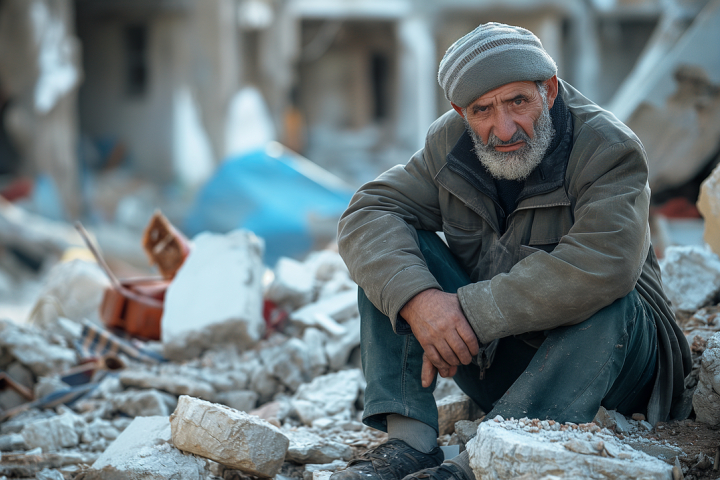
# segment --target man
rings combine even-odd
[[[453,379],[491,418],[497,415],[589,423],[601,405],[628,414],[643,412],[653,424],[672,416],[671,408],[684,390],[683,380],[690,369],[689,349],[663,294],[658,263],[649,241],[647,163],[643,146],[627,127],[556,76],[556,66],[533,33],[518,27],[488,22],[462,38],[449,48],[439,66],[438,80],[453,108],[430,127],[425,146],[404,166],[396,166],[359,190],[339,223],[339,250],[359,288],[362,362],[367,382],[363,422],[389,433],[389,441],[334,475],[334,479],[473,478],[466,453],[445,462],[437,443],[437,410],[432,393],[437,373]],[[443,231],[447,247],[434,232]]]

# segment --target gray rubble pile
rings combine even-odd
[[[701,360],[701,367],[698,380],[698,384],[693,397],[693,406],[695,410],[697,420],[708,424],[714,426],[720,425],[720,333],[717,333],[708,340],[706,349],[704,351]]]
[[[506,420],[499,416],[492,420],[481,423],[474,438],[467,445],[471,466],[477,478],[523,478],[546,479],[609,478],[618,480],[643,479],[656,479],[671,480],[673,467],[662,461],[638,451],[623,443],[611,432],[593,423],[579,425],[526,419]]]

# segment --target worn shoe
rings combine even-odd
[[[427,468],[405,476],[403,480],[476,480],[473,478],[469,479],[459,467],[451,463],[442,463],[441,465],[431,468]]]
[[[370,450],[357,459],[351,461],[344,470],[334,473],[329,480],[400,480],[412,473],[440,465],[445,457],[442,451],[438,446],[427,454],[416,450],[400,439],[392,439]]]

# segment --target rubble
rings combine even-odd
[[[505,420],[498,416],[493,420],[481,423],[474,438],[467,445],[471,467],[477,478],[532,478],[544,478],[548,476],[559,479],[595,478],[632,479],[658,479],[669,480],[673,478],[671,465],[637,451],[622,443],[612,434],[594,424],[560,424],[555,422],[524,419],[518,420]]]
[[[173,442],[180,450],[205,457],[232,468],[238,469],[249,474],[262,477],[273,477],[279,470],[284,460],[290,442],[277,428],[258,418],[223,406],[186,396],[180,396],[177,408],[170,418]]]
[[[194,238],[193,249],[167,290],[161,326],[165,357],[174,360],[197,358],[203,351],[230,343],[246,348],[255,344],[263,335],[264,325],[262,314],[262,288],[261,283],[263,268],[262,261],[263,241],[250,232],[238,230],[225,235],[203,233]]]
[[[715,167],[710,176],[703,181],[701,187],[697,206],[704,219],[704,232],[703,239],[711,248],[713,252],[720,255],[720,185],[718,182],[720,179],[720,168]]]
[[[276,264],[274,271],[275,277],[268,289],[266,295],[267,299],[274,302],[279,305],[294,309],[298,308],[310,302],[314,294],[315,281],[313,273],[302,263],[286,257],[281,257]]]
[[[165,374],[161,373],[157,374],[142,370],[124,370],[119,375],[119,380],[124,387],[132,387],[150,389],[155,388],[176,395],[188,395],[202,398],[210,400],[215,396],[215,389],[208,383],[198,379],[177,374],[173,375]]]
[[[701,361],[701,367],[697,386],[693,398],[693,406],[695,410],[697,421],[709,424],[713,426],[720,425],[720,333],[717,333],[708,340],[706,349],[704,350]]]
[[[364,390],[365,382],[362,372],[358,369],[352,369],[329,374],[315,378],[309,383],[301,385],[292,400],[292,404],[302,422],[307,425],[312,425],[313,421],[325,417],[332,417],[337,420],[349,420],[352,416],[356,399],[359,391]]]
[[[85,422],[70,410],[61,415],[28,423],[21,432],[24,442],[30,449],[41,448],[44,453],[59,450],[65,447],[72,447],[77,446],[80,442],[80,435],[77,430],[84,428]]]
[[[294,429],[282,431],[288,438],[290,442],[285,459],[302,464],[327,464],[339,460],[348,461],[352,455],[352,449],[347,445],[323,438],[303,427]]]
[[[131,417],[146,416],[168,416],[175,408],[176,401],[174,396],[159,391],[154,389],[146,390],[129,390],[113,396],[111,398],[113,408],[118,411]]]
[[[57,344],[52,343],[39,332],[30,327],[20,326],[5,320],[0,320],[0,347],[7,349],[14,358],[27,367],[36,375],[41,376],[63,371],[75,365],[77,361],[77,356],[74,350]]]
[[[211,478],[205,460],[194,456],[185,454],[173,446],[169,419],[165,416],[137,417],[93,464],[91,469],[84,475],[86,480],[156,479],[168,480],[172,479],[203,480]]]
[[[720,290],[720,258],[708,248],[696,246],[674,246],[666,249],[665,256],[660,262],[664,289],[675,310],[693,312],[709,304],[715,297]]]
[[[475,404],[466,394],[448,396],[436,401],[438,412],[439,435],[454,434],[456,421],[464,420],[475,420],[483,415],[481,410]]]

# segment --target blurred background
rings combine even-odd
[[[24,218],[14,224],[39,225],[41,232],[80,219],[87,225],[106,254],[130,270],[148,265],[138,238],[154,211],[159,208],[189,238],[202,231],[226,232],[242,226],[266,239],[266,262],[271,266],[280,255],[300,257],[335,240],[336,220],[358,186],[395,164],[404,163],[422,145],[428,125],[450,107],[436,81],[437,64],[452,42],[484,21],[500,21],[533,30],[559,66],[559,76],[627,123],[641,138],[649,155],[656,246],[702,242],[702,222],[695,206],[700,184],[718,162],[720,149],[720,0],[185,0],[0,0],[0,193],[4,218]],[[14,245],[23,261],[32,264],[33,256]]]

